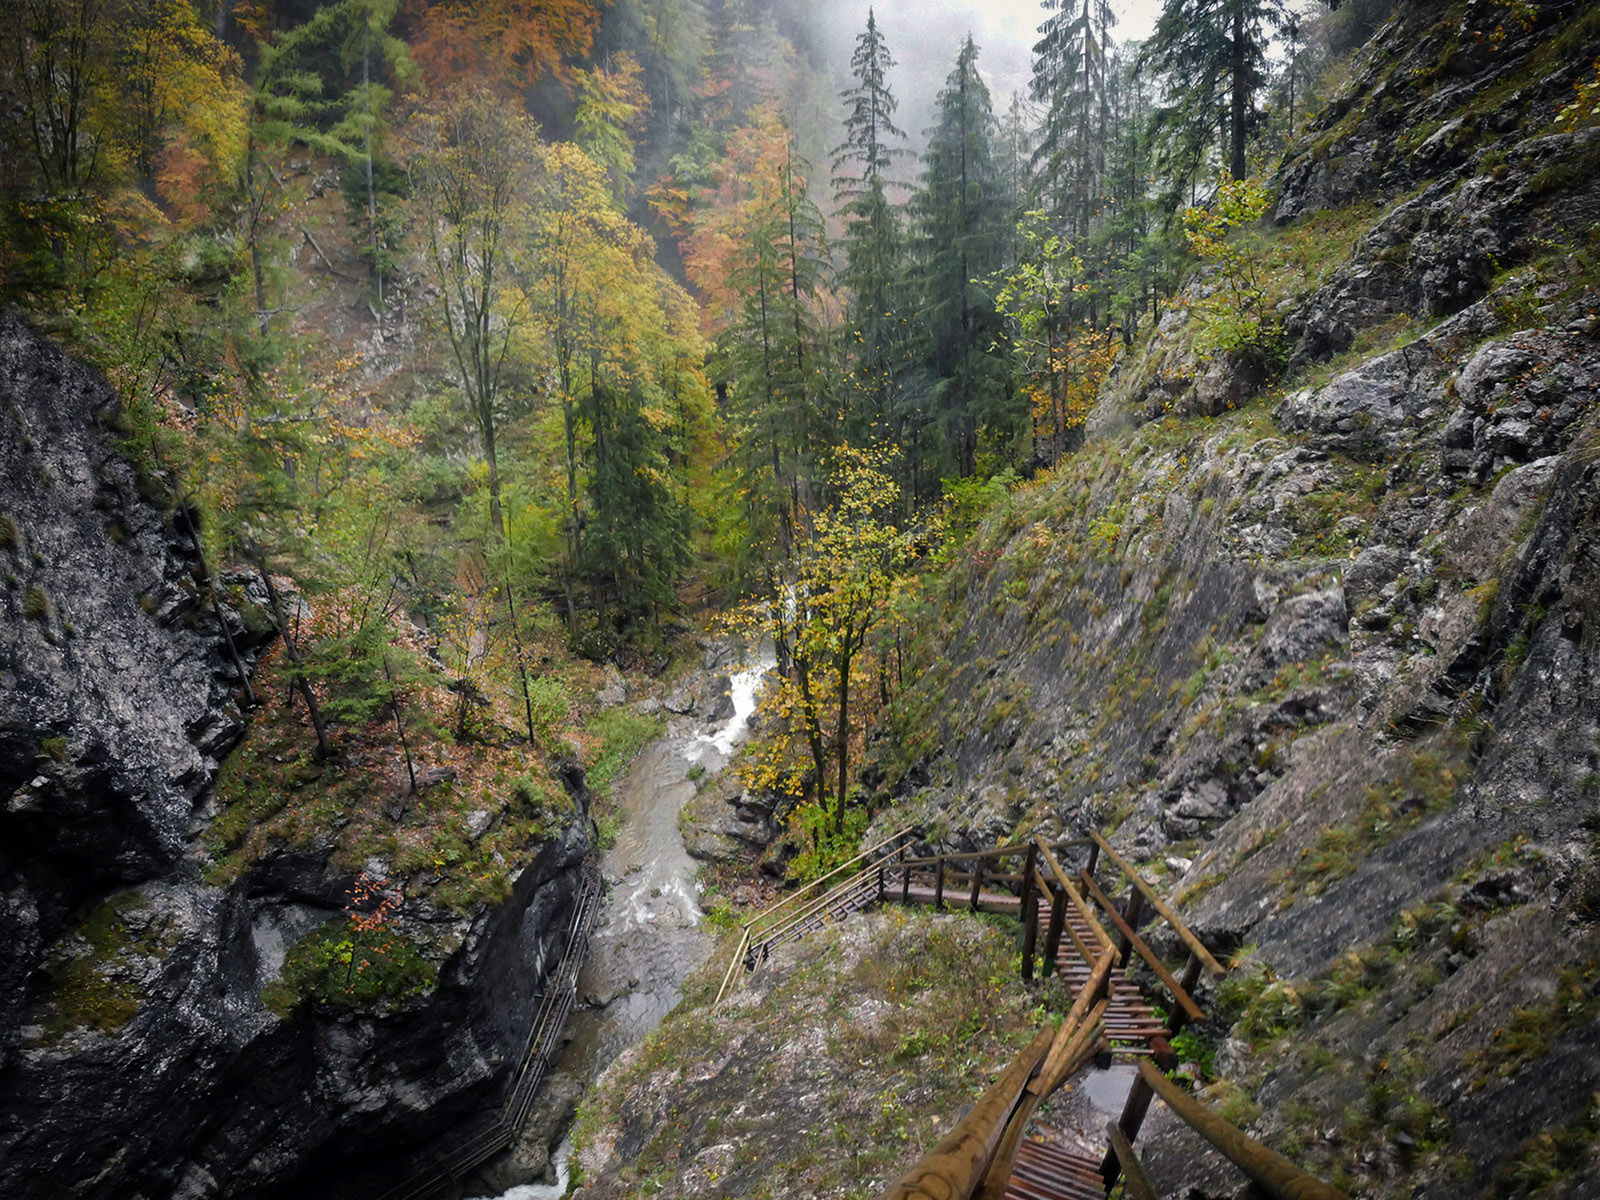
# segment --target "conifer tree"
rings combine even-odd
[[[1116,22],[1108,0],[1046,0],[1046,8],[1055,10],[1040,28],[1042,36],[1034,48],[1033,98],[1047,106],[1034,159],[1043,200],[1062,232],[1080,241],[1089,231],[1097,209],[1099,179],[1104,170],[1105,122],[1107,105],[1109,29]]]
[[[903,248],[898,212],[890,201],[888,173],[895,159],[906,152],[892,144],[906,135],[892,121],[898,104],[887,83],[894,61],[870,7],[865,31],[858,37],[851,64],[857,84],[841,93],[847,108],[845,142],[834,151],[835,194],[847,222],[843,242],[846,266],[839,281],[850,293],[845,345],[852,347],[852,375],[858,401],[849,406],[845,436],[859,444],[871,436],[886,437],[898,365],[900,337],[896,300]]]
[[[1142,60],[1166,85],[1167,103],[1158,113],[1158,122],[1179,151],[1173,158],[1177,182],[1187,182],[1203,167],[1205,151],[1224,127],[1222,158],[1230,174],[1238,180],[1247,176],[1246,145],[1257,116],[1255,100],[1267,83],[1267,54],[1271,31],[1281,26],[1287,10],[1282,0],[1166,0],[1157,28],[1143,51]]]
[[[988,89],[977,69],[978,49],[969,35],[963,42],[955,65],[939,95],[918,191],[913,200],[919,257],[917,269],[924,362],[929,381],[910,425],[913,489],[927,495],[940,474],[971,475],[977,471],[980,430],[1007,444],[1026,431],[1026,416],[1013,389],[1004,354],[995,348],[1001,330],[992,297],[981,282],[1001,267],[1008,238],[1000,174],[995,153],[996,124]],[[939,473],[931,477],[920,473],[918,458]],[[922,445],[925,432],[932,444]]]

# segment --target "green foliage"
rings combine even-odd
[[[1274,872],[1272,883],[1280,891],[1279,908],[1288,908],[1299,895],[1317,895],[1339,880],[1352,875],[1371,852],[1450,806],[1462,781],[1462,748],[1448,737],[1438,746],[1413,746],[1399,754],[1387,778],[1366,789],[1357,813],[1350,820],[1325,826],[1292,867]]]
[[[1194,349],[1204,357],[1251,355],[1268,362],[1278,354],[1282,337],[1275,315],[1269,308],[1261,271],[1260,240],[1249,230],[1263,214],[1271,197],[1260,179],[1234,179],[1225,175],[1219,180],[1217,194],[1210,207],[1189,207],[1182,214],[1186,243],[1197,259],[1215,268],[1216,287],[1194,306],[1200,323]]]
[[[947,478],[940,481],[944,501],[943,542],[940,550],[942,562],[952,561],[958,551],[968,543],[982,521],[992,512],[1003,507],[1020,480],[1015,470],[1007,468],[989,477]]]
[[[599,742],[586,772],[586,781],[591,790],[601,796],[609,795],[612,787],[635,755],[663,732],[665,722],[661,717],[641,715],[625,705],[601,711],[587,725],[586,733]]]
[[[1546,1057],[1560,1037],[1590,1020],[1600,1009],[1600,997],[1594,985],[1596,964],[1592,962],[1559,968],[1554,991],[1548,998],[1515,1008],[1505,1023],[1493,1032],[1490,1045],[1469,1055],[1465,1065],[1475,1068],[1474,1088],[1482,1088],[1490,1077],[1508,1078],[1528,1064]]]
[[[433,990],[438,970],[406,935],[389,928],[363,932],[351,918],[336,918],[299,940],[289,951],[278,979],[263,988],[262,1000],[277,1016],[286,1017],[302,1002],[359,1011],[391,1007]]]
[[[52,612],[52,604],[46,591],[38,585],[29,585],[25,591],[22,606],[22,614],[24,618],[42,623],[48,622]]]
[[[0,514],[0,550],[11,551],[19,549],[21,545],[21,535],[19,527],[15,519],[10,514]]]
[[[150,901],[141,891],[133,890],[114,895],[92,908],[48,954],[42,967],[48,983],[39,1000],[43,1007],[38,1020],[43,1032],[38,1044],[51,1046],[72,1030],[86,1028],[103,1035],[112,1035],[133,1019],[149,996],[137,972],[136,960],[163,957],[175,942],[178,932],[149,917]]]
[[[1515,1153],[1496,1167],[1492,1187],[1486,1195],[1493,1200],[1543,1200],[1548,1197],[1573,1195],[1569,1184],[1592,1162],[1594,1148],[1600,1133],[1600,1093],[1592,1094],[1581,1116],[1565,1124],[1540,1131],[1521,1145]]]
[[[532,713],[532,719],[539,742],[547,747],[553,745],[559,731],[568,719],[571,707],[570,693],[564,681],[556,674],[545,674],[529,679],[527,701]]]
[[[602,813],[596,817],[596,850],[603,853],[614,847],[620,834],[623,816],[619,809]]]
[[[849,807],[845,809],[843,828],[839,828],[833,812],[825,805],[813,801],[800,804],[789,814],[789,837],[801,848],[788,865],[787,874],[790,879],[804,883],[820,877],[852,858],[860,851],[862,835],[870,822],[870,815],[864,807]]]
[[[1237,957],[1229,974],[1217,987],[1217,1002],[1225,1020],[1232,1025],[1235,1034],[1257,1044],[1275,1040],[1300,1027],[1304,1019],[1304,1003],[1299,991],[1287,981],[1278,977],[1267,964],[1254,958],[1253,947],[1245,947]]]

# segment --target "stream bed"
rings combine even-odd
[[[568,1040],[540,1091],[548,1096],[580,1098],[623,1051],[649,1033],[679,1001],[684,980],[708,957],[716,941],[700,927],[696,862],[686,850],[679,826],[679,812],[696,793],[696,776],[714,777],[729,763],[747,734],[762,676],[772,663],[765,655],[755,665],[731,673],[732,714],[710,728],[686,718],[674,718],[666,734],[642,751],[616,786],[615,803],[622,819],[617,840],[602,862],[610,893],[593,930],[578,987],[579,1004],[566,1025]],[[516,1185],[498,1193],[500,1200],[556,1200],[567,1193],[569,1144],[565,1139],[550,1161],[556,1181]],[[551,1122],[541,1121],[538,1103],[514,1155],[523,1161],[536,1162],[543,1147],[528,1144],[551,1136]]]

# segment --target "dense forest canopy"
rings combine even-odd
[[[153,496],[182,516],[209,559],[291,582],[328,618],[307,627],[276,612],[319,752],[332,753],[343,726],[382,714],[470,738],[490,724],[539,744],[541,681],[554,655],[652,662],[689,582],[710,586],[741,632],[777,648],[786,730],[755,768],[832,831],[849,824],[853,763],[867,719],[895,693],[900,635],[917,601],[909,580],[958,545],[988,497],[1074,453],[1099,382],[1198,268],[1220,281],[1203,303],[1204,349],[1270,371],[1286,342],[1230,235],[1263,213],[1259,173],[1329,85],[1329,65],[1386,17],[1386,0],[1299,9],[1280,0],[1168,0],[1149,40],[1121,43],[1107,0],[1047,0],[1039,12],[1030,87],[998,96],[970,34],[914,70],[940,79],[927,128],[905,129],[896,28],[863,5],[849,62],[830,61],[826,12],[776,0],[18,0],[0,36],[4,105],[2,296],[104,368],[120,396],[119,432]],[[448,719],[423,702],[439,687],[459,698]]]

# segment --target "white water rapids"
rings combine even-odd
[[[680,809],[695,794],[697,783],[688,773],[697,766],[707,775],[719,774],[747,736],[763,675],[775,663],[770,650],[729,677],[733,712],[721,725],[709,729],[676,719],[666,735],[643,750],[617,785],[615,799],[622,816],[618,839],[602,864],[611,892],[593,933],[579,986],[580,1000],[596,999],[598,1004],[575,1011],[567,1024],[572,1039],[558,1059],[556,1071],[579,1076],[587,1086],[626,1048],[643,1037],[677,1004],[684,979],[707,957],[713,941],[697,928],[703,915],[698,902],[697,865],[686,850],[678,822]],[[570,1142],[565,1138],[553,1158],[557,1182],[519,1185],[503,1192],[497,1200],[558,1200],[567,1193]]]

